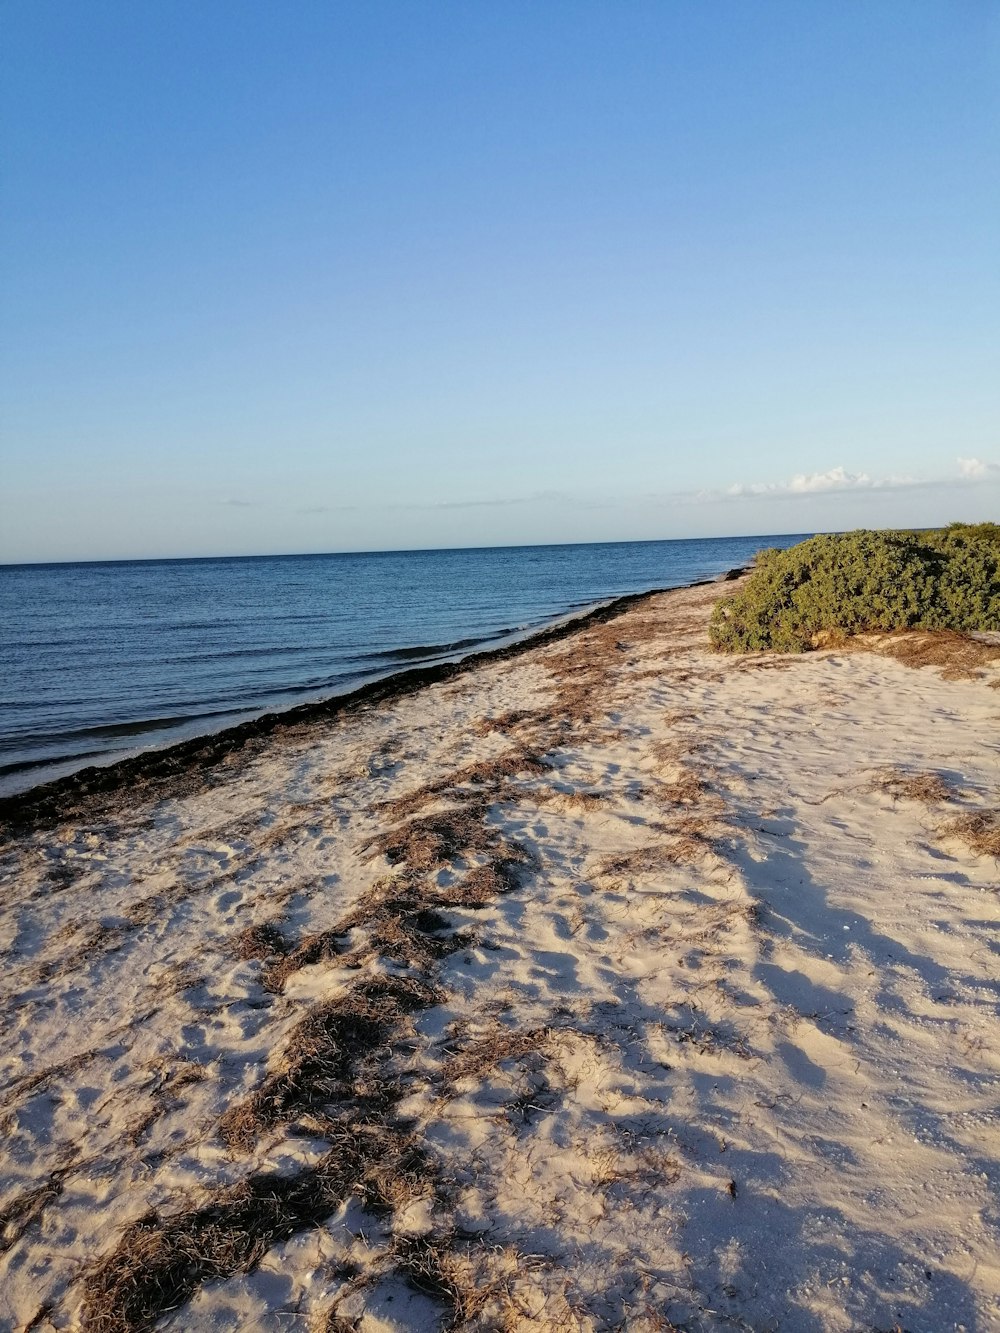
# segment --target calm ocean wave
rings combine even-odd
[[[574,609],[617,596],[709,578],[748,561],[761,546],[793,544],[799,536],[768,537],[435,551],[18,566],[0,566],[0,791],[10,792],[88,764],[211,730],[257,713],[344,691],[380,675],[500,643]]]

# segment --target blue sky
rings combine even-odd
[[[1000,3],[977,0],[593,3],[308,3],[4,0],[0,68],[2,174],[0,360],[0,560],[80,559],[725,535],[1000,517]]]

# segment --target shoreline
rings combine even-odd
[[[7,824],[10,836],[49,825],[80,806],[63,807],[63,801],[92,805],[138,781],[145,795],[164,794],[171,783],[180,784],[196,770],[206,774],[232,754],[258,741],[292,728],[327,720],[375,704],[394,700],[462,674],[489,660],[508,660],[597,624],[605,623],[653,596],[685,589],[725,583],[741,576],[748,567],[736,567],[710,579],[628,594],[598,604],[583,613],[564,612],[502,647],[478,649],[431,665],[408,667],[382,676],[339,694],[260,713],[233,725],[113,759],[106,764],[86,764],[67,773],[0,796],[0,833]]]

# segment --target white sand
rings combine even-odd
[[[531,718],[490,733],[476,723],[513,710],[541,711],[573,678],[584,635],[270,743],[262,755],[194,794],[18,838],[0,855],[3,1033],[0,1045],[0,1329],[81,1327],[87,1278],[137,1217],[189,1213],[255,1171],[296,1171],[326,1152],[321,1119],[270,1126],[249,1153],[229,1150],[217,1134],[220,1116],[260,1084],[301,1016],[375,972],[405,974],[405,964],[367,955],[360,970],[335,956],[291,972],[282,995],[261,986],[266,960],[236,958],[233,944],[247,925],[276,919],[290,944],[339,923],[379,877],[401,872],[367,844],[403,817],[376,806],[544,733],[551,770],[513,775],[483,819],[534,855],[515,892],[444,915],[476,938],[432,968],[443,1001],[417,1012],[372,1059],[405,1087],[399,1105],[430,1165],[427,1189],[377,1218],[352,1193],[327,1221],[272,1247],[255,1270],[208,1282],[158,1326],[172,1330],[321,1329],[333,1311],[363,1333],[456,1326],[534,1330],[909,1330],[914,1333],[1000,1328],[1000,866],[940,830],[962,812],[998,806],[1000,697],[989,677],[957,681],[860,651],[768,660],[716,658],[703,647],[712,588],[659,595],[605,627],[602,671],[588,675],[592,715],[554,733]],[[491,1294],[479,1318],[463,1322],[441,1301],[403,1280],[399,1237],[444,1235],[457,1225],[450,1252]],[[449,1083],[441,1071],[484,1039],[531,1034],[519,1053]],[[872,780],[885,768],[944,775],[950,799],[915,801]],[[476,856],[461,857],[427,882],[456,883]],[[447,790],[415,817],[450,805]],[[364,952],[363,927],[346,943]]]

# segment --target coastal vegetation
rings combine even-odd
[[[992,523],[969,524],[955,523],[943,529],[927,531],[859,531],[815,536],[786,550],[770,549],[761,552],[745,588],[716,605],[709,631],[713,646],[726,652],[801,652],[858,632],[907,630],[1000,631],[1000,525]]]

